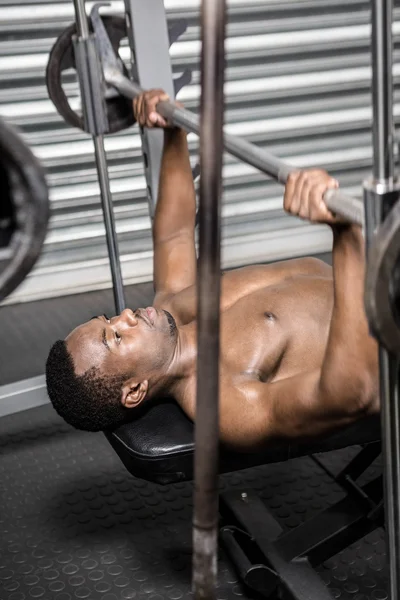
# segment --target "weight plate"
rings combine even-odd
[[[50,53],[49,59],[46,70],[46,83],[49,96],[61,116],[71,125],[84,130],[84,123],[83,116],[72,109],[62,85],[62,73],[71,68],[76,69],[72,39],[77,33],[75,22],[64,30],[57,39]],[[109,128],[108,133],[113,133],[130,127],[135,123],[131,101],[119,95],[115,95],[106,99],[106,105]],[[117,55],[121,40],[126,36],[126,26],[124,18],[113,16],[101,17],[114,50]],[[124,66],[126,77],[128,75]],[[89,19],[89,27],[91,23]]]
[[[400,262],[400,201],[398,201],[386,217],[375,235],[369,251],[367,269],[365,291],[365,307],[370,327],[374,335],[385,348],[395,355],[400,354]]]
[[[3,194],[0,209],[2,247],[0,249],[0,302],[8,295],[21,283],[32,268],[40,254],[46,234],[49,216],[49,205],[48,190],[43,169],[39,162],[14,128],[0,119],[0,169]]]

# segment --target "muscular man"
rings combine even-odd
[[[369,334],[363,306],[364,244],[360,227],[338,223],[322,201],[324,191],[338,184],[325,171],[315,170],[293,172],[285,188],[284,207],[288,212],[313,222],[326,223],[333,230],[333,269],[314,258],[297,259],[264,266],[251,266],[227,272],[222,278],[220,374],[220,437],[223,442],[238,449],[247,450],[260,447],[271,439],[304,438],[323,435],[378,410],[377,346]],[[152,307],[126,310],[112,318],[101,315],[73,330],[64,341],[58,341],[51,349],[47,364],[48,392],[56,410],[74,426],[89,430],[112,428],[135,417],[156,398],[172,396],[190,418],[195,420],[196,360],[196,303],[195,196],[185,131],[169,127],[154,110],[163,93],[154,89],[142,95],[134,103],[135,114],[140,126],[162,126],[165,138],[158,201],[153,230],[155,295]]]

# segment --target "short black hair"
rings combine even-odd
[[[133,419],[134,410],[124,407],[121,403],[121,388],[126,379],[123,375],[116,377],[108,377],[101,375],[96,367],[92,367],[82,375],[76,375],[73,360],[64,340],[57,340],[50,350],[46,364],[46,382],[48,394],[55,409],[64,420],[76,428],[91,431],[97,431],[113,429]]]

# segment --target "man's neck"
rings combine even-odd
[[[170,362],[165,372],[155,384],[152,390],[152,395],[156,396],[165,395],[174,397],[179,404],[181,404],[191,381],[195,379],[197,358],[197,327],[195,321],[186,325],[178,327],[176,345]]]

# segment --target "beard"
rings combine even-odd
[[[165,314],[166,315],[169,327],[169,330],[171,337],[175,337],[177,330],[177,326],[174,317],[167,311],[163,309],[163,311]]]

